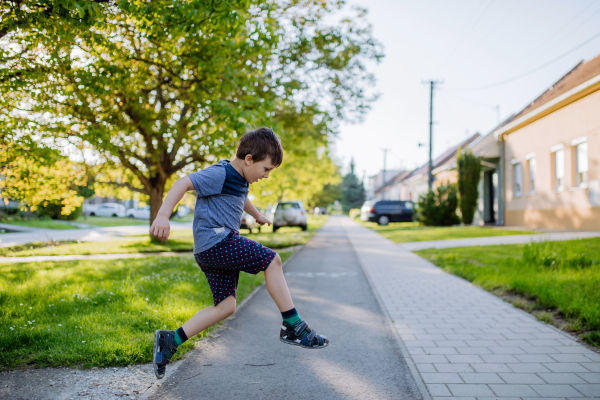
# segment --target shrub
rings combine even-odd
[[[44,206],[40,206],[37,211],[38,215],[43,218],[44,217],[50,217],[51,219],[64,220],[74,220],[81,216],[82,210],[82,206],[77,207],[74,211],[69,214],[65,215],[62,214],[63,205],[60,203],[54,203],[49,203]]]
[[[478,186],[481,170],[481,163],[477,156],[473,155],[471,151],[464,152],[459,148],[457,156],[459,204],[463,222],[468,225],[472,224],[475,211],[477,207],[478,199]]]
[[[352,219],[354,219],[360,216],[361,214],[361,210],[356,208],[349,210],[349,217]]]
[[[458,202],[456,184],[449,184],[447,185],[440,185],[435,192],[430,190],[426,194],[419,197],[416,213],[416,220],[427,226],[451,226],[459,223],[460,221],[456,213]]]

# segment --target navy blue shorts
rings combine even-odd
[[[206,276],[213,296],[215,306],[231,295],[237,298],[236,294],[240,271],[256,274],[267,269],[277,253],[261,244],[242,236],[237,232],[232,232],[222,241],[209,249],[194,255],[197,263]]]

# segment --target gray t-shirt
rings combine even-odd
[[[249,189],[249,184],[230,164],[229,160],[221,160],[220,162],[200,171],[188,175],[193,183],[198,195],[194,213],[193,227],[194,243],[194,254],[200,253],[212,247],[224,239],[230,232],[239,230],[244,207]]]

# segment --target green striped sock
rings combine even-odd
[[[174,333],[174,343],[176,347],[178,347],[186,341],[189,339],[183,330],[180,326]],[[166,354],[169,359],[171,358],[172,354],[167,349]]]
[[[294,327],[302,323],[303,321],[301,317],[299,315],[295,308],[292,309],[281,313],[282,315],[283,321]],[[306,335],[307,331],[306,330],[301,333]]]

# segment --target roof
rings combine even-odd
[[[456,154],[459,148],[471,143],[475,140],[481,136],[478,132],[467,139],[453,146],[448,149],[441,155],[437,157],[433,160],[433,170],[451,160]],[[422,166],[409,173],[399,177],[399,179],[393,183],[398,183],[412,177],[423,174],[428,173],[428,162]]]
[[[580,62],[566,74],[538,97],[531,103],[518,113],[512,116],[504,125],[536,109],[549,102],[572,89],[593,78],[600,75],[600,54],[591,60]]]

